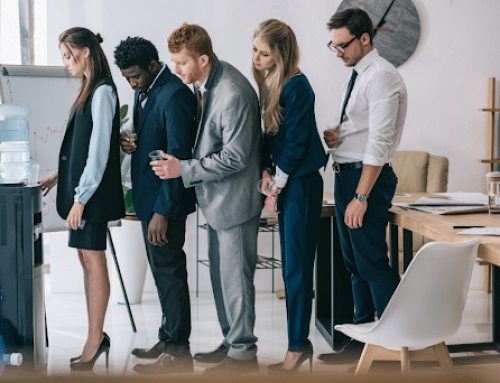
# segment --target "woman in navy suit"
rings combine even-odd
[[[278,214],[283,273],[285,284],[288,325],[288,349],[284,362],[269,366],[269,373],[295,372],[305,360],[309,359],[312,366],[313,347],[308,339],[313,297],[313,271],[317,234],[321,213],[323,193],[323,179],[317,170],[326,165],[327,158],[317,131],[314,110],[314,93],[306,77],[298,67],[299,51],[295,35],[289,26],[278,20],[272,19],[261,23],[254,34],[253,49],[253,73],[259,89],[260,101],[263,113],[265,152],[262,175],[262,192],[267,196],[265,203],[268,212]]]
[[[109,300],[110,286],[105,254],[106,244],[107,222],[124,217],[125,213],[121,183],[119,149],[119,105],[116,88],[111,77],[109,65],[100,44],[103,40],[99,34],[95,34],[88,29],[76,27],[67,30],[59,36],[59,45],[64,61],[64,65],[73,76],[81,76],[82,82],[79,95],[74,104],[69,118],[59,156],[59,171],[39,182],[46,195],[57,182],[57,210],[60,216],[65,219],[69,228],[69,247],[76,248],[83,269],[85,293],[89,325],[86,343],[80,356],[71,359],[71,370],[91,370],[97,358],[104,352],[109,356],[110,339],[103,331],[104,319]]]

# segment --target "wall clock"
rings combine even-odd
[[[404,63],[411,55],[416,48],[420,34],[420,24],[417,11],[411,0],[343,0],[337,10],[338,12],[347,8],[360,8],[367,12],[372,20],[374,27],[373,45],[378,51],[380,55],[397,67]]]

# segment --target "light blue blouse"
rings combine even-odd
[[[89,150],[86,164],[78,185],[75,189],[76,194],[74,198],[74,202],[79,202],[85,205],[91,198],[101,182],[106,168],[109,155],[112,129],[112,124],[115,113],[117,99],[116,94],[111,85],[104,84],[98,87],[94,93],[91,106],[93,125],[89,146]]]

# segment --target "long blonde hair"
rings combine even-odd
[[[273,135],[277,133],[280,124],[283,118],[283,111],[279,104],[280,95],[286,82],[292,77],[301,73],[298,67],[299,57],[299,50],[295,34],[287,24],[275,19],[269,19],[259,24],[258,28],[254,33],[253,39],[259,38],[269,46],[271,56],[274,60],[275,66],[266,72],[257,70],[252,64],[252,69],[254,77],[258,86],[261,105],[263,112],[264,127],[267,134]]]

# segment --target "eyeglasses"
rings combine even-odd
[[[341,45],[343,46],[334,45],[330,40],[327,45],[327,46],[331,51],[335,53],[340,52],[338,53],[343,54],[345,53],[345,49],[355,40],[358,38],[359,38],[359,36],[355,36],[355,37],[345,44]]]

